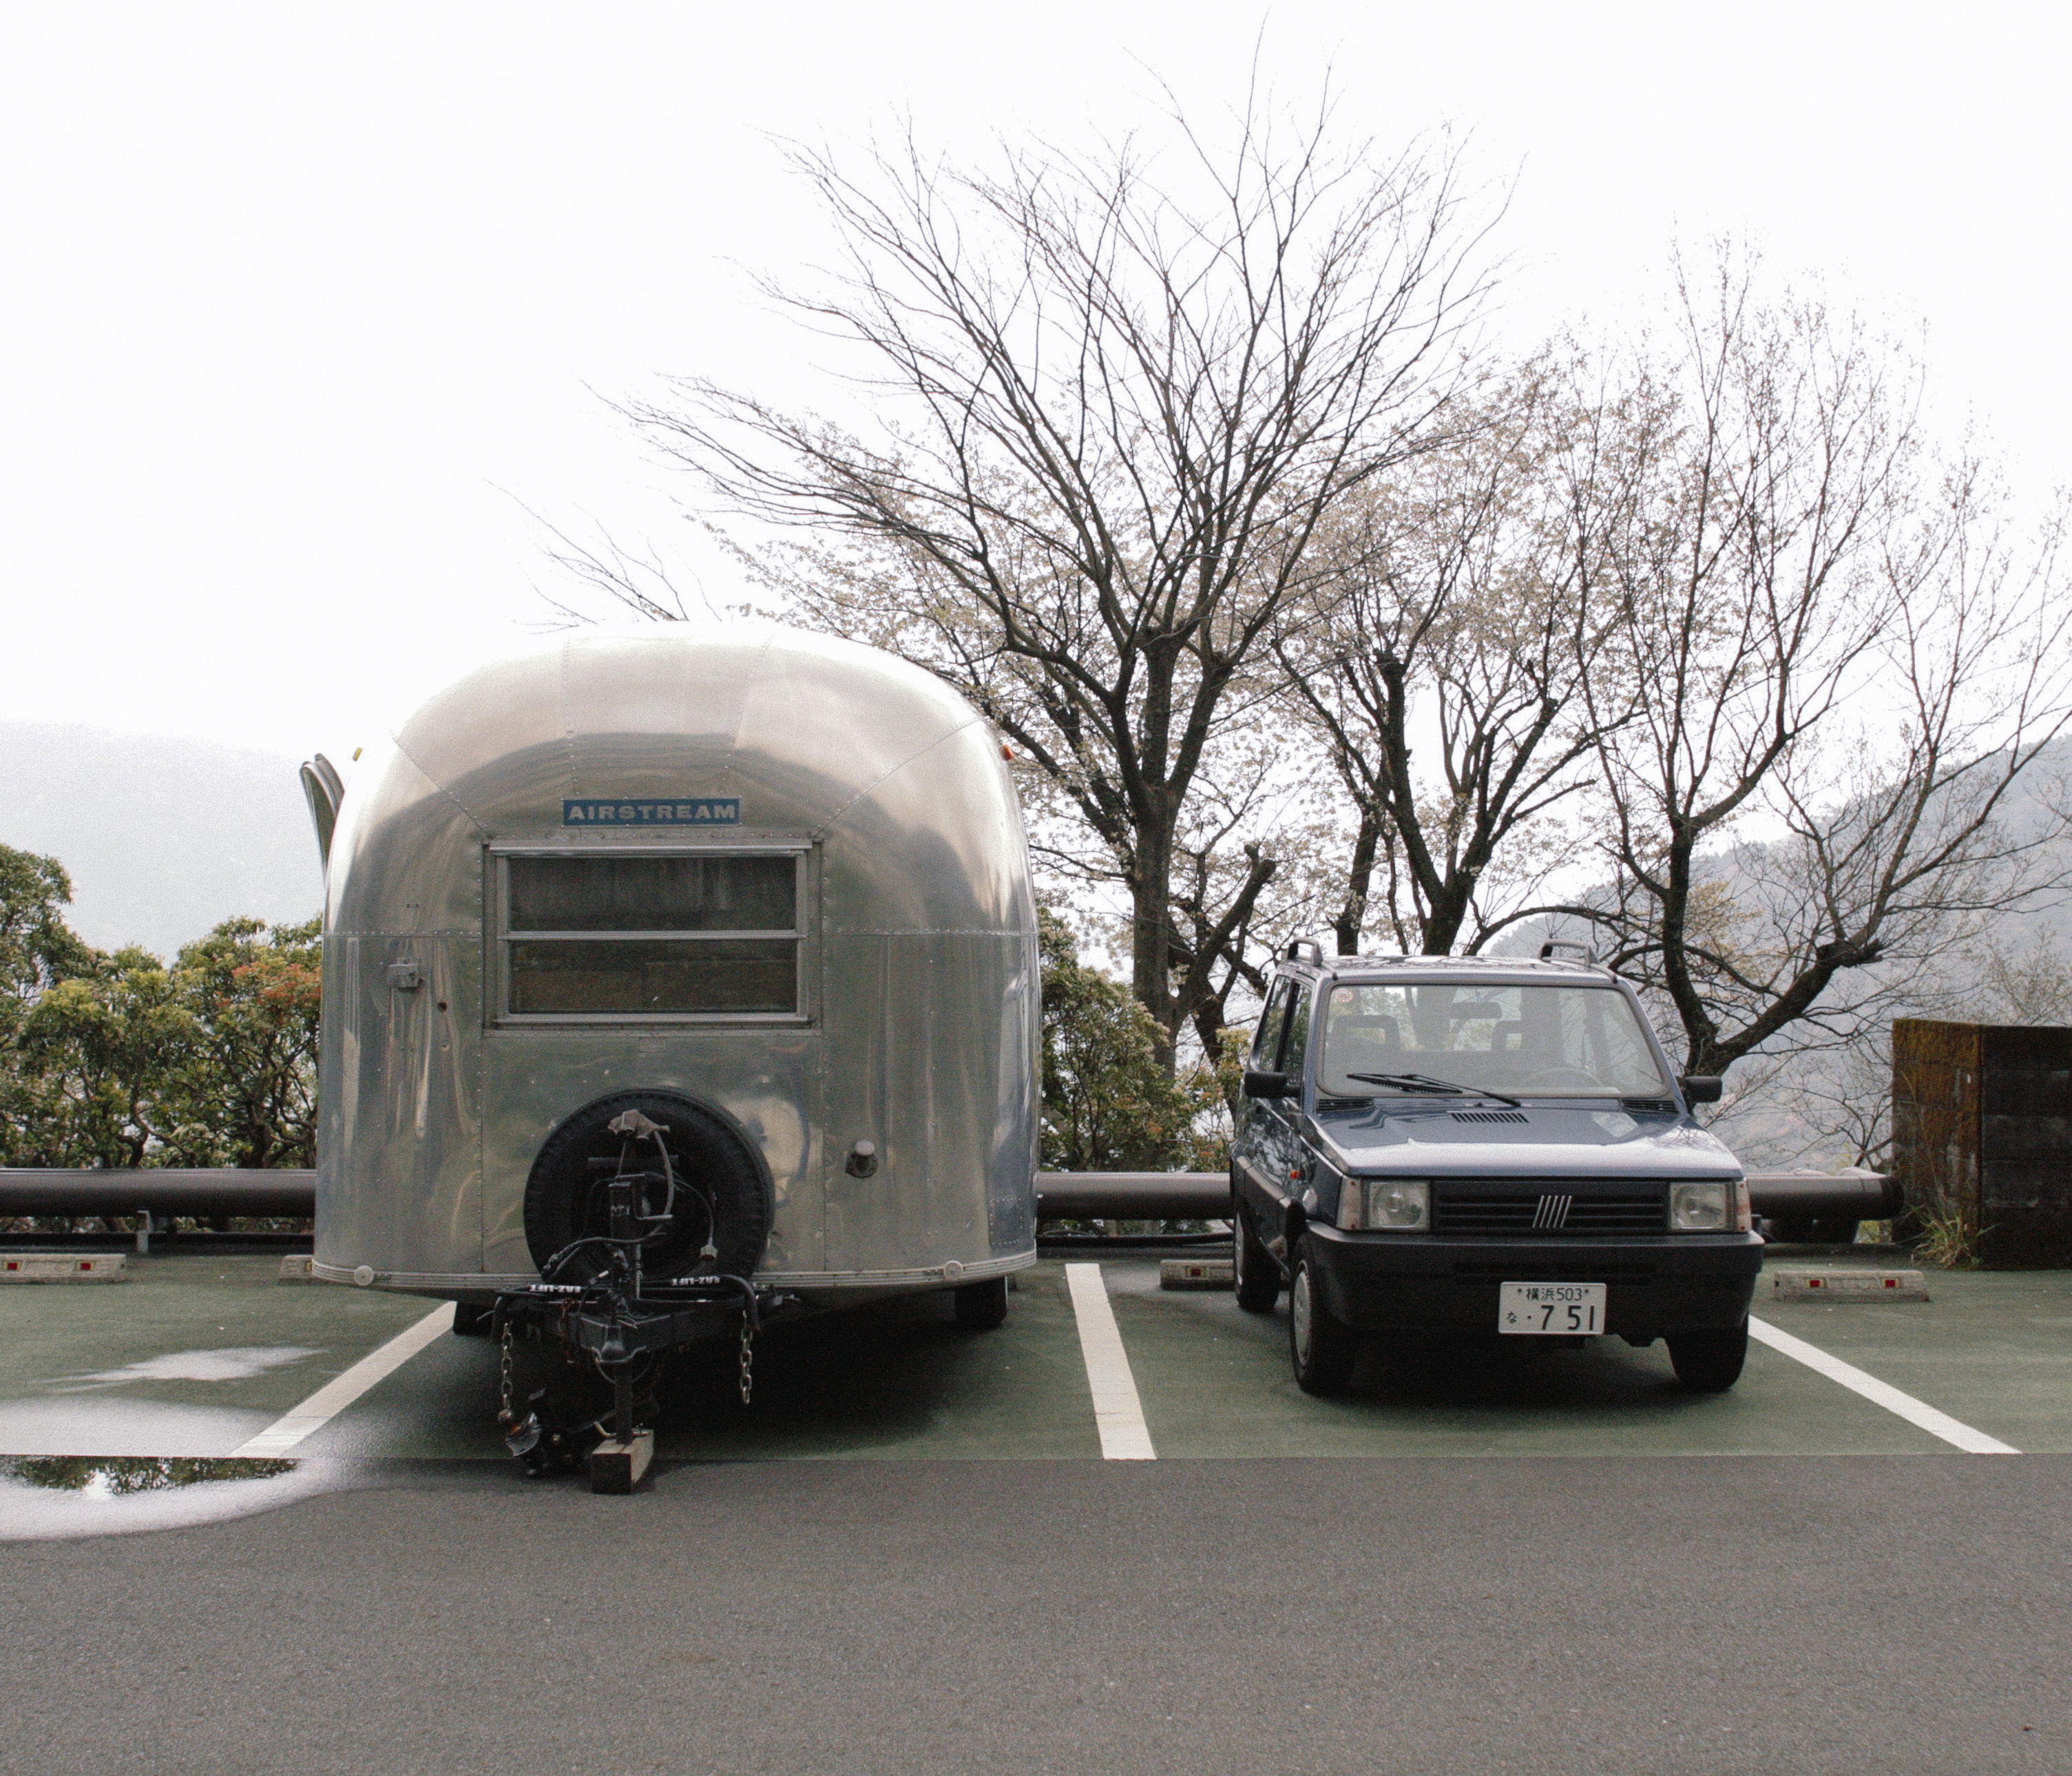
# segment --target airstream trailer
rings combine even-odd
[[[330,1281],[454,1299],[507,1341],[602,1371],[618,1389],[609,1453],[634,1440],[632,1388],[656,1352],[769,1319],[919,1290],[954,1289],[960,1322],[997,1323],[1011,1272],[1033,1263],[1038,985],[1034,913],[1019,812],[997,739],[975,709],[933,676],[872,648],[783,627],[659,626],[572,633],[461,678],[363,759],[346,791],[319,760],[304,775],[327,865],[315,1272]],[[513,1448],[536,1467],[585,1451],[576,1429],[505,1401]]]

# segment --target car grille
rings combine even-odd
[[[1574,1281],[1630,1284],[1653,1281],[1657,1267],[1649,1264],[1599,1263],[1570,1260],[1548,1260],[1536,1257],[1529,1261],[1530,1277],[1521,1276],[1521,1263],[1516,1260],[1494,1262],[1458,1261],[1452,1267],[1455,1282],[1484,1286],[1506,1281]]]
[[[1433,1207],[1433,1230],[1439,1235],[1564,1235],[1658,1234],[1666,1229],[1665,1191],[1659,1183],[1617,1190],[1591,1189],[1586,1181],[1551,1182],[1527,1188],[1437,1185]]]

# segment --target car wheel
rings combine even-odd
[[[1330,1314],[1319,1287],[1314,1253],[1306,1244],[1300,1250],[1289,1281],[1289,1329],[1292,1363],[1297,1383],[1307,1393],[1326,1396],[1342,1393],[1349,1384],[1359,1343],[1358,1334]]]
[[[1008,1280],[1005,1276],[958,1287],[952,1292],[956,1324],[965,1330],[990,1330],[1001,1326],[1008,1315]]]
[[[1238,1305],[1247,1311],[1262,1314],[1271,1312],[1277,1301],[1281,1285],[1278,1270],[1271,1254],[1254,1234],[1242,1206],[1233,1203],[1233,1287]]]
[[[1711,1330],[1667,1335],[1666,1342],[1677,1379],[1688,1392],[1720,1392],[1733,1387],[1743,1370],[1749,1340],[1748,1327],[1746,1322],[1732,1330]]]

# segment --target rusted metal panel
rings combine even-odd
[[[1918,1213],[1955,1211],[1984,1263],[2000,1268],[2072,1265],[2072,1029],[1968,1024],[1936,1020],[1901,1019],[1893,1025],[1894,1172],[1910,1207]]]
[[[1893,1174],[1908,1209],[1919,1214],[1958,1211],[1968,1233],[1976,1234],[1979,1208],[1980,1026],[1941,1020],[1895,1019],[1893,1027],[1893,1118],[1894,1140]]]

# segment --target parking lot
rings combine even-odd
[[[497,1441],[495,1347],[433,1326],[417,1351],[292,1444],[277,1473],[179,1486],[51,1486],[51,1465],[19,1461],[0,1493],[0,1531],[35,1539],[7,1548],[10,1712],[0,1770],[83,1768],[65,1746],[84,1732],[101,1770],[2062,1770],[2072,1763],[2063,1692],[2072,1415],[2072,1273],[1931,1273],[1929,1302],[1758,1303],[1763,1322],[1922,1408],[1913,1417],[1767,1344],[1728,1395],[1682,1393],[1660,1346],[1544,1350],[1523,1341],[1370,1350],[1346,1400],[1311,1399],[1289,1376],[1284,1318],[1245,1315],[1227,1293],[1161,1291],[1153,1257],[1100,1264],[1151,1460],[1105,1461],[1080,1313],[1059,1261],[1022,1275],[1004,1329],[964,1333],[927,1298],[771,1333],[757,1346],[754,1403],[740,1404],[733,1350],[714,1348],[668,1395],[655,1480],[634,1498],[594,1498],[575,1478],[525,1482]],[[278,1280],[272,1255],[136,1257],[129,1284],[0,1289],[0,1450],[18,1457],[229,1457],[427,1316],[427,1301]],[[1966,1454],[1947,1425],[2022,1454]]]
[[[1743,1382],[1725,1396],[1688,1396],[1675,1388],[1665,1350],[1601,1339],[1579,1350],[1513,1338],[1484,1346],[1369,1347],[1348,1399],[1318,1400],[1297,1391],[1287,1371],[1285,1317],[1243,1314],[1227,1291],[1161,1290],[1156,1256],[1121,1256],[1099,1266],[1157,1457],[1835,1455],[1948,1453],[1952,1445],[1772,1347],[1753,1346]],[[13,1287],[0,1298],[0,1453],[227,1456],[434,1307],[413,1297],[279,1281],[272,1255],[136,1256],[123,1286]],[[1099,1459],[1102,1449],[1063,1264],[1053,1259],[1020,1276],[1008,1325],[985,1334],[958,1331],[939,1298],[924,1297],[767,1334],[756,1349],[754,1403],[739,1404],[731,1346],[702,1354],[667,1394],[657,1453],[663,1461]],[[1760,1320],[2025,1453],[2072,1453],[2072,1273],[1931,1273],[1932,1301],[1827,1304],[1758,1299]],[[487,1338],[440,1335],[292,1448],[297,1458],[506,1460],[495,1428],[498,1361]],[[1876,1256],[1809,1258],[1786,1250],[1772,1268],[1877,1264]]]

